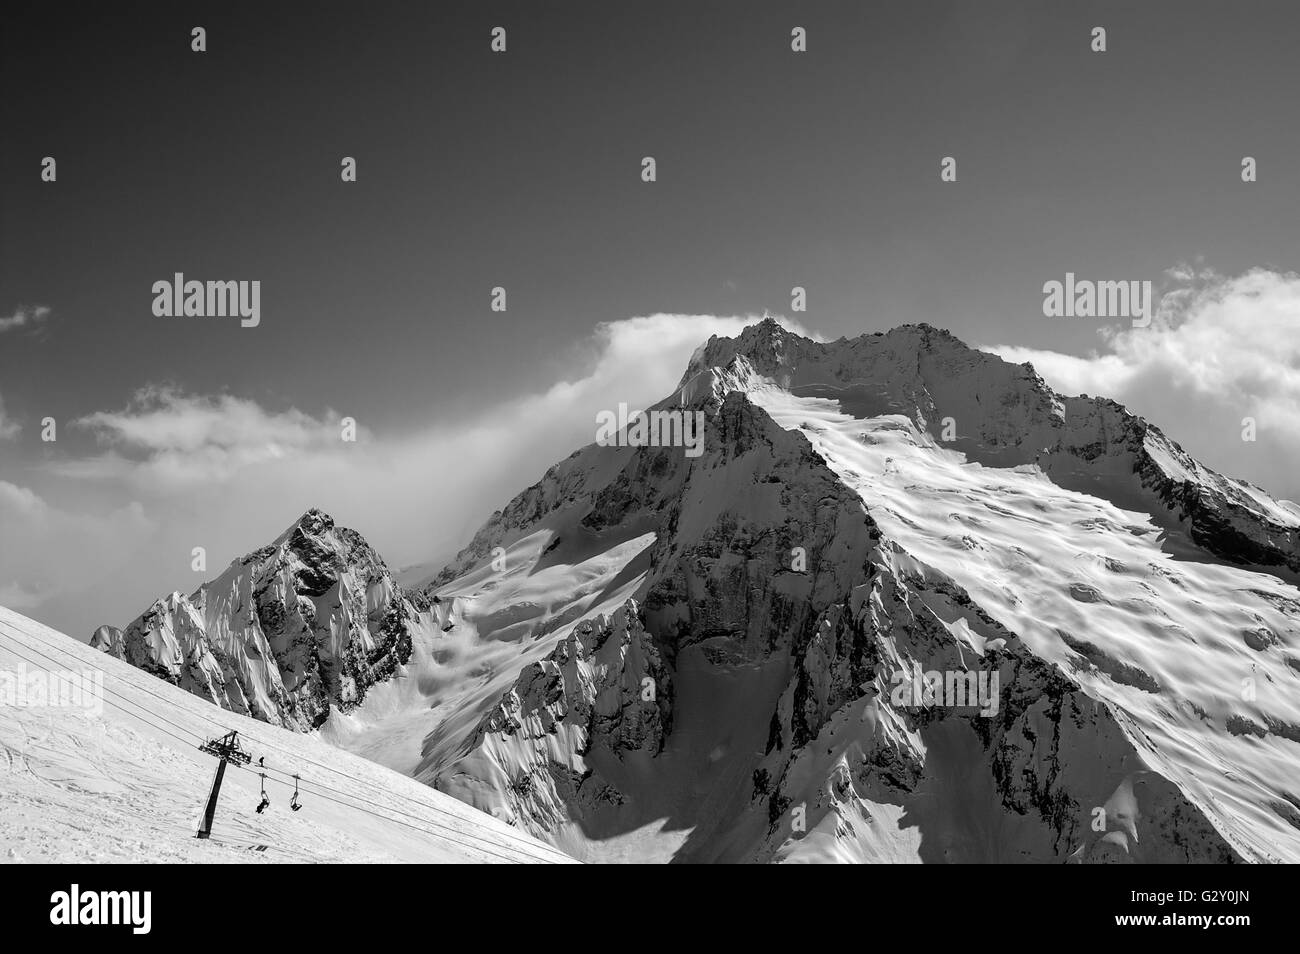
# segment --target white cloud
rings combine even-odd
[[[1255,269],[1232,278],[1180,265],[1167,274],[1187,284],[1166,293],[1151,327],[1103,330],[1104,350],[1084,357],[1011,346],[989,348],[1010,361],[1029,361],[1058,391],[1108,396],[1120,401],[1157,426],[1206,464],[1233,476],[1243,477],[1282,497],[1300,498],[1300,275]],[[1243,418],[1256,420],[1259,439],[1254,443],[1242,441]]]
[[[102,598],[83,599],[106,578],[120,578],[131,566],[152,567],[147,560],[141,560],[141,550],[157,529],[138,503],[131,503],[99,513],[83,508],[71,512],[52,505],[30,488],[0,479],[0,525],[3,529],[3,544],[0,548],[0,605],[26,611],[54,601],[83,601],[84,614],[70,613],[62,618],[79,622],[93,617]],[[129,595],[146,599],[137,584]],[[82,635],[76,627],[73,634]]]
[[[91,431],[110,450],[101,456],[67,462],[57,467],[61,475],[91,478],[128,477],[144,485],[181,487],[228,479],[245,468],[269,461],[295,458],[313,450],[335,448],[341,441],[340,416],[328,413],[320,420],[294,408],[281,412],[266,411],[254,401],[229,395],[205,396],[187,394],[173,387],[153,385],[138,390],[125,410],[96,412],[73,421],[74,426]],[[359,429],[358,440],[366,435]]]
[[[19,305],[10,316],[0,316],[0,333],[20,329],[24,327],[33,327],[42,322],[50,315],[51,311],[50,307],[42,305],[31,307]]]
[[[0,479],[0,511],[12,516],[16,516],[26,519],[33,519],[41,517],[45,512],[46,506],[43,500],[28,488],[19,486]]]
[[[11,417],[7,416],[4,405],[3,398],[0,396],[0,440],[13,439],[21,430],[21,425]]]

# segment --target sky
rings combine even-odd
[[[925,321],[1040,370],[1055,387],[1122,399],[1212,466],[1300,498],[1300,347],[1292,330],[1299,318],[1300,125],[1294,123],[1300,14],[1293,3],[761,2],[340,4],[49,3],[8,15],[0,40],[5,150],[0,150],[0,602],[84,638],[101,621],[123,625],[164,592],[190,590],[318,505],[363,533],[394,566],[439,562],[465,543],[485,516],[586,441],[597,409],[651,403],[673,387],[695,345],[770,311],[826,339]],[[1152,281],[1163,307],[1154,328],[1043,316],[1043,283],[1066,276]],[[260,281],[261,323],[154,315],[152,285],[179,272],[190,278]],[[1244,415],[1260,419],[1259,442],[1240,441]],[[358,442],[338,441],[340,417],[358,421]],[[206,547],[209,573],[192,571],[192,547]],[[794,285],[807,289],[807,312],[790,310]],[[791,51],[792,27],[807,29],[807,52]],[[357,181],[340,181],[342,157],[356,158]],[[1258,181],[1241,181],[1242,157],[1256,158]],[[191,50],[192,27],[205,27],[207,51]],[[945,156],[956,158],[957,181],[940,181]],[[41,181],[43,157],[56,158],[57,180]],[[494,26],[506,28],[506,52],[491,51]],[[656,182],[641,181],[644,156],[656,158]],[[1106,52],[1091,50],[1093,27],[1106,28]],[[507,311],[490,308],[495,286],[506,288]],[[57,421],[57,441],[41,440],[45,417]]]

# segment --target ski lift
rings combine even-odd
[[[290,806],[293,811],[299,811],[302,807],[299,800],[299,776],[295,774],[293,778],[295,782],[295,789],[291,801]]]
[[[265,789],[265,781],[267,777],[264,773],[260,774],[261,782],[261,799],[256,808],[257,814],[261,814],[270,806],[269,798]]]

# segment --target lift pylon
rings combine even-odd
[[[220,739],[211,740],[199,746],[200,750],[217,757],[219,761],[206,807],[202,824],[197,834],[198,839],[209,839],[222,783],[227,762],[232,762],[237,765],[247,765],[251,760],[251,755],[240,748],[236,731],[232,731]]]

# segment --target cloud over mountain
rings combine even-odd
[[[338,413],[290,408],[272,409],[244,396],[197,394],[164,384],[139,389],[124,407],[90,412],[74,421],[74,430],[95,435],[100,452],[44,459],[30,468],[40,482],[6,473],[14,489],[37,500],[51,522],[116,526],[116,558],[68,564],[63,555],[76,543],[27,520],[6,527],[8,557],[0,565],[0,586],[33,588],[37,566],[43,582],[37,591],[52,597],[34,609],[43,620],[73,633],[87,632],[102,621],[125,622],[161,585],[188,592],[199,581],[190,567],[192,548],[202,545],[213,568],[245,552],[247,540],[269,538],[308,504],[321,506],[349,525],[367,527],[367,535],[395,565],[453,554],[491,510],[541,474],[559,452],[593,440],[596,413],[621,403],[643,408],[670,391],[691,354],[709,335],[736,335],[755,318],[656,314],[603,323],[574,352],[572,373],[540,393],[518,395],[503,383],[501,400],[469,416],[452,417],[431,407],[428,426],[404,433],[377,433],[359,419],[356,442],[342,441]],[[140,515],[138,521],[122,521],[123,511]]]
[[[140,484],[183,486],[229,479],[245,468],[270,461],[293,458],[316,449],[332,448],[340,442],[340,415],[327,411],[320,419],[292,407],[283,411],[269,411],[253,400],[229,395],[195,395],[170,385],[149,385],[137,391],[126,408],[116,411],[98,411],[72,421],[73,426],[92,432],[108,450],[104,455],[61,463],[55,468],[67,475],[86,477],[123,477]]]
[[[1103,329],[1104,349],[1083,357],[1051,351],[1004,345],[988,349],[1013,362],[1029,361],[1057,389],[1065,393],[1102,394],[1122,402],[1141,415],[1157,421],[1195,456],[1228,473],[1244,477],[1292,500],[1300,495],[1300,338],[1294,332],[1300,317],[1300,274],[1255,269],[1229,277],[1183,265],[1168,274],[1181,284],[1163,297],[1158,314],[1149,328]],[[1242,441],[1243,419],[1250,417],[1256,422],[1257,441]]]

